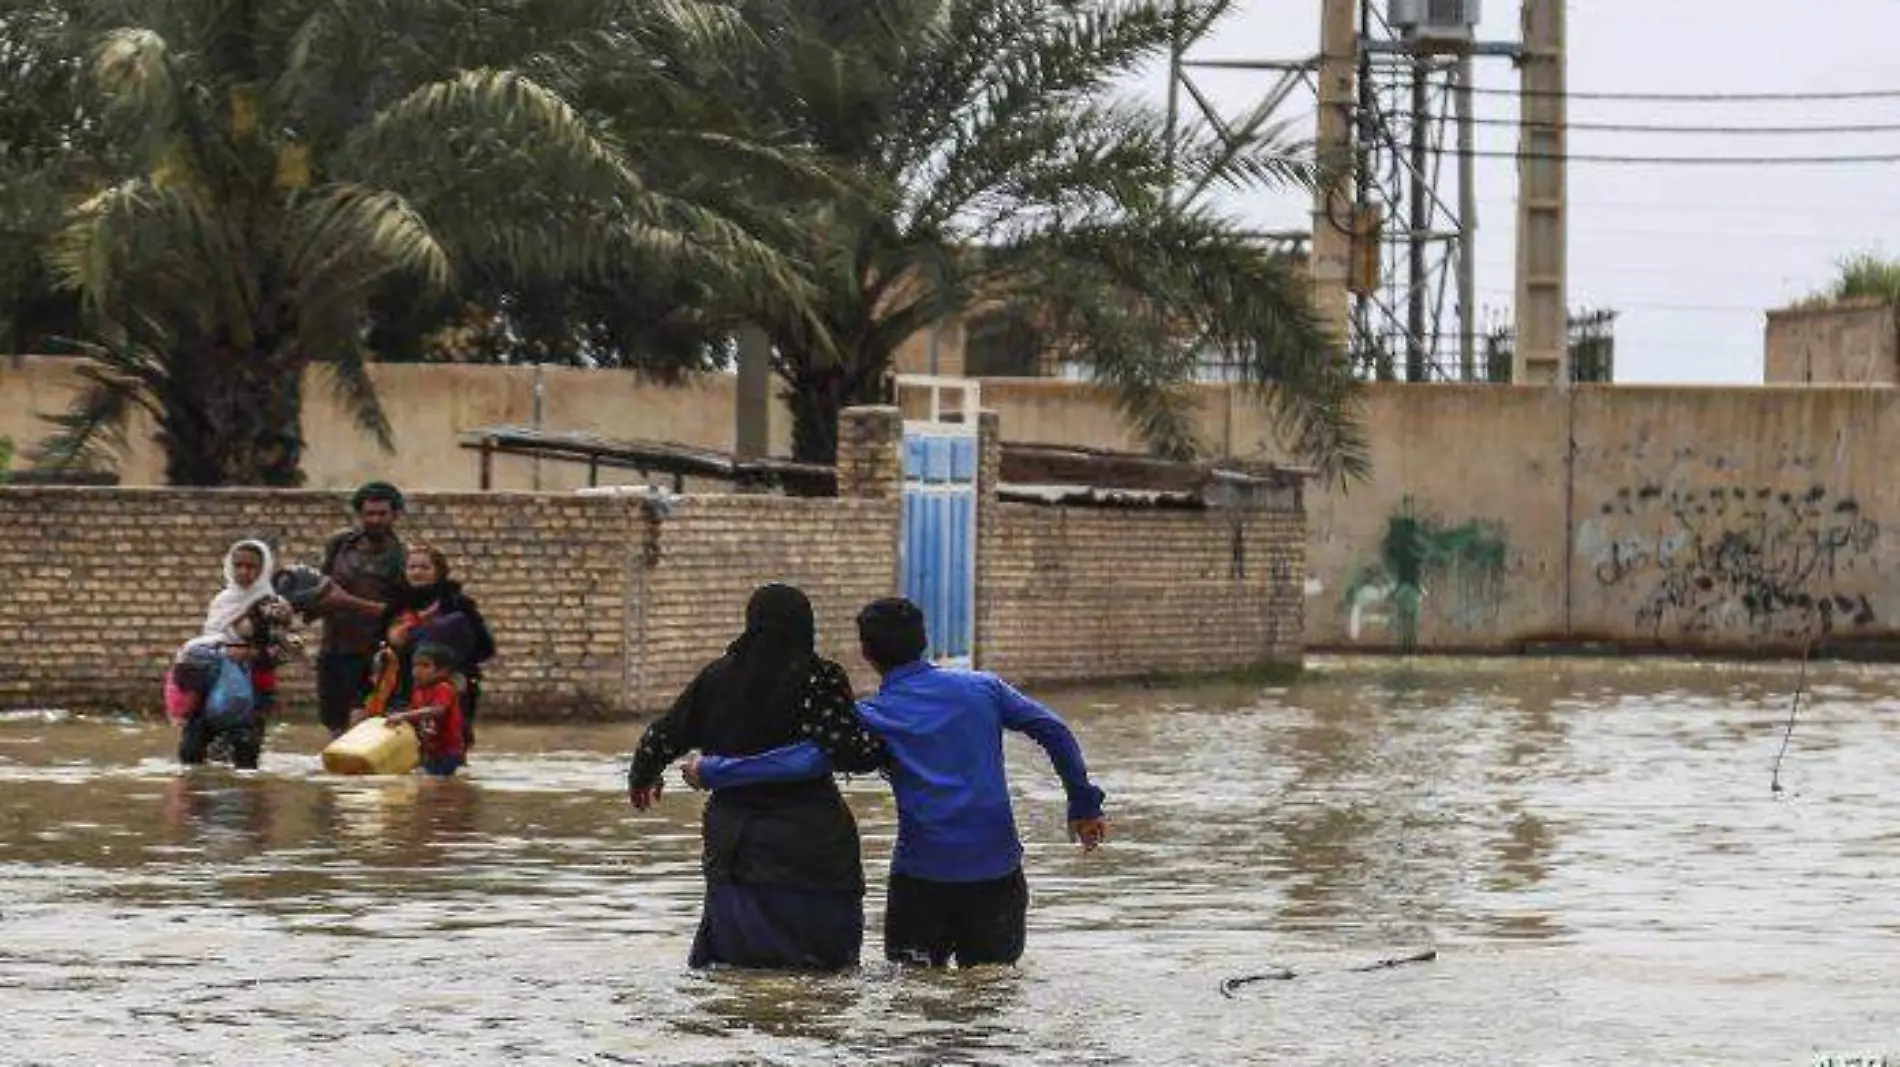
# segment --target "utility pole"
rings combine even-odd
[[[1314,303],[1321,319],[1343,349],[1350,343],[1350,304],[1348,293],[1355,214],[1351,184],[1346,181],[1346,168],[1352,164],[1355,70],[1359,56],[1355,14],[1356,0],[1323,0],[1321,42],[1318,60],[1317,156],[1327,178],[1316,192],[1313,216],[1311,267]]]
[[[1460,196],[1458,242],[1459,364],[1461,382],[1477,381],[1475,346],[1476,300],[1476,240],[1478,221],[1475,168],[1475,142],[1472,100],[1473,63],[1469,53],[1463,53],[1456,60],[1454,102],[1458,133],[1457,146]]]
[[[1522,11],[1521,120],[1516,271],[1516,360],[1512,381],[1525,384],[1554,384],[1567,389],[1571,378],[1567,349],[1567,308],[1566,75],[1566,56],[1564,0],[1524,0]]]
[[[1426,309],[1429,282],[1426,263],[1432,216],[1428,187],[1430,106],[1428,91],[1428,65],[1431,61],[1421,50],[1414,53],[1411,66],[1411,91],[1410,186],[1407,196],[1409,212],[1408,229],[1408,276],[1406,346],[1406,382],[1417,383],[1428,380],[1427,351],[1437,348],[1427,340]]]

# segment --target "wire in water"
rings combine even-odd
[[[1779,780],[1779,773],[1792,736],[1798,714],[1799,706],[1805,690],[1805,675],[1813,644],[1813,636],[1810,634],[1804,646],[1797,679],[1797,683],[1792,695],[1789,713],[1783,740],[1774,762],[1771,780],[1771,794],[1778,796],[1785,790]]]

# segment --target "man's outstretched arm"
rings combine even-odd
[[[1106,825],[1103,813],[1104,791],[1091,782],[1080,745],[1069,726],[1052,710],[1023,694],[999,678],[991,676],[989,680],[1001,710],[1001,721],[1004,727],[1025,734],[1045,750],[1065,787],[1071,837],[1080,841],[1086,849],[1091,849],[1105,837]]]

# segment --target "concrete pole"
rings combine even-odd
[[[1343,349],[1349,345],[1350,305],[1348,282],[1351,264],[1354,206],[1346,172],[1352,161],[1353,106],[1359,46],[1356,33],[1355,0],[1322,0],[1322,27],[1318,74],[1316,156],[1331,178],[1315,192],[1311,268],[1315,309]]]
[[[1569,386],[1567,342],[1567,250],[1566,133],[1564,0],[1524,0],[1522,8],[1524,53],[1521,68],[1522,87],[1516,268],[1516,349],[1513,382]]]
[[[1458,56],[1456,64],[1456,89],[1454,103],[1456,114],[1460,198],[1458,278],[1460,380],[1468,382],[1477,380],[1475,335],[1476,325],[1476,240],[1478,221],[1475,168],[1475,128],[1473,120],[1472,82],[1473,64],[1469,53]]]
[[[740,329],[738,336],[738,368],[735,407],[735,454],[741,457],[765,457],[769,451],[770,383],[770,339],[762,328],[748,324]]]

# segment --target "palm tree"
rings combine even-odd
[[[406,286],[428,298],[472,277],[554,282],[624,271],[664,278],[706,278],[736,290],[789,295],[800,283],[783,259],[712,210],[657,190],[629,165],[623,147],[534,74],[557,69],[576,46],[636,51],[649,41],[691,37],[719,24],[692,0],[622,5],[553,0],[531,5],[467,5],[448,0],[171,0],[163,3],[87,4],[83,31],[104,119],[130,146],[116,172],[74,209],[50,256],[59,280],[82,295],[91,326],[86,387],[43,452],[52,463],[80,462],[143,408],[158,426],[171,483],[294,485],[301,481],[301,380],[306,366],[322,364],[364,428],[388,448],[391,430],[365,371],[370,306],[377,294]]]
[[[82,92],[83,66],[63,43],[70,16],[60,5],[43,0],[0,0],[0,345],[15,353],[49,351],[60,337],[75,333],[78,301],[58,289],[45,267],[42,252],[62,221],[61,191],[90,180],[91,163],[108,150]]]
[[[859,193],[785,204],[796,224],[788,251],[811,271],[814,309],[786,306],[754,312],[769,333],[795,415],[794,449],[803,460],[829,461],[836,455],[836,414],[843,405],[881,398],[897,346],[922,329],[979,305],[1013,304],[1040,327],[1045,348],[1093,368],[1158,452],[1184,456],[1197,450],[1182,384],[1209,354],[1236,365],[1283,418],[1294,451],[1336,476],[1363,472],[1366,454],[1355,419],[1355,384],[1348,366],[1310,308],[1300,271],[1254,242],[1235,221],[1177,192],[1298,185],[1312,176],[1277,127],[1232,140],[1196,125],[1170,133],[1157,106],[1114,98],[1109,90],[1161,54],[1182,27],[1206,25],[1225,10],[1225,0],[857,0],[737,0],[763,50],[701,76],[699,88],[745,102],[762,138],[811,150],[853,178]]]

